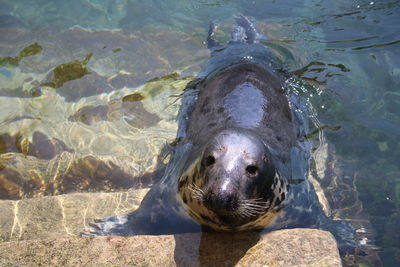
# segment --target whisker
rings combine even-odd
[[[268,210],[270,206],[270,202],[268,201],[260,201],[264,199],[260,198],[258,199],[253,199],[241,200],[239,203],[239,207],[237,211],[238,216],[242,217],[243,218],[248,218],[258,216],[264,213]]]
[[[253,207],[257,207],[263,208],[268,205],[266,204],[268,203],[262,204],[256,204],[250,203],[252,204],[247,203],[243,203],[244,206]]]
[[[202,189],[200,188],[195,184],[192,184],[188,186],[188,188],[191,192],[193,196],[196,200],[201,201],[203,200],[204,193]]]
[[[241,200],[244,202],[260,202],[258,201],[263,200],[263,198],[259,198],[255,199],[249,199]]]
[[[259,199],[243,200],[240,201],[243,203],[247,203],[262,204],[269,203],[269,201],[259,201],[262,200],[261,198]]]

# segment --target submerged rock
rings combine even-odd
[[[139,189],[134,191],[115,193],[83,193],[69,194],[51,197],[44,197],[32,199],[26,199],[14,201],[10,200],[0,200],[0,241],[14,240],[43,239],[61,237],[69,235],[77,235],[84,230],[88,222],[93,221],[93,219],[125,213],[135,210],[139,206],[141,201],[148,190],[146,189]]]
[[[65,151],[59,154],[50,160],[42,159],[20,153],[9,153],[0,155],[0,199],[16,199],[65,194],[79,192],[114,192],[121,191],[152,183],[157,177],[159,172],[146,172],[139,169],[132,159],[120,157],[105,157],[89,155],[81,155]]]
[[[312,229],[291,229],[272,232],[260,238],[257,234],[249,233],[226,234],[220,233],[186,234],[172,236],[157,236],[107,237],[85,238],[73,237],[56,239],[17,241],[0,243],[0,266],[30,266],[34,265],[57,266],[267,266],[271,267],[280,266],[342,266],[335,240],[331,234],[324,231]]]
[[[70,62],[64,63],[54,68],[51,81],[41,84],[43,86],[49,86],[57,89],[67,82],[73,80],[79,79],[88,74],[90,74],[86,67],[89,61],[93,54],[89,53],[82,61],[76,60]]]
[[[141,189],[123,193],[81,193],[14,201],[8,200],[0,200],[0,240],[5,241],[0,243],[0,266],[28,266],[37,265],[68,266],[97,266],[101,265],[124,266],[271,266],[342,266],[336,242],[330,233],[314,229],[296,229],[275,231],[260,237],[259,233],[252,232],[232,233],[220,233],[214,232],[204,233],[155,236],[107,237],[83,238],[76,236],[87,228],[87,223],[97,218],[130,212],[137,209],[148,189]]]
[[[25,57],[27,57],[35,55],[41,52],[42,50],[42,46],[37,43],[34,43],[26,47],[21,51],[19,53],[16,57],[9,57],[11,56],[4,57],[0,57],[0,66],[5,66],[11,68],[17,67],[22,59]]]
[[[73,266],[91,265],[134,266],[140,265],[149,266],[267,266],[341,266],[340,258],[335,240],[329,232],[313,229],[296,229],[275,231],[262,236],[257,232],[223,233],[212,232],[206,233],[154,236],[108,237],[83,238],[77,237],[93,219],[130,212],[138,208],[142,199],[148,190],[142,189],[123,193],[98,193],[72,194],[15,201],[6,200],[0,201],[0,240],[5,241],[0,244],[0,266],[62,265]]]

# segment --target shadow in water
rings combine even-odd
[[[260,231],[250,231],[248,232],[225,233],[215,232],[206,232],[193,234],[179,235],[175,235],[175,248],[174,257],[177,266],[235,266],[246,253],[252,247],[260,240]]]

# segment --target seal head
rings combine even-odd
[[[181,177],[179,192],[191,215],[195,217],[194,219],[214,229],[223,230],[245,230],[250,222],[254,226],[255,222],[271,211],[276,211],[286,196],[287,191],[276,170],[273,163],[273,158],[268,148],[256,134],[242,129],[229,129],[216,134],[204,148],[201,158]]]

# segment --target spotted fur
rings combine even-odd
[[[240,225],[228,225],[221,221],[218,214],[211,210],[205,205],[206,178],[204,172],[204,167],[202,167],[202,160],[199,156],[182,174],[178,181],[178,194],[177,201],[181,201],[185,212],[191,216],[199,224],[218,231],[241,231],[253,229],[261,229],[272,224],[275,219],[279,214],[279,211],[285,206],[288,190],[288,184],[284,178],[276,171],[270,190],[273,193],[269,195],[267,199],[262,198],[263,192],[255,186],[250,198],[240,200],[239,206],[236,211],[237,218],[248,218],[247,222]],[[215,149],[221,152],[226,152],[227,147],[223,147],[220,141],[216,141],[213,145],[215,145]],[[267,157],[263,155],[262,160],[267,163]],[[245,156],[249,155],[249,151],[244,151]],[[209,178],[214,180],[214,177]]]
[[[214,38],[215,24],[211,25],[207,42],[213,54],[197,79],[189,83],[185,91],[178,117],[179,124],[176,143],[162,180],[154,186],[146,196],[138,210],[127,215],[115,216],[96,221],[85,235],[114,235],[165,234],[200,231],[200,226],[220,231],[240,231],[254,229],[274,229],[290,227],[317,227],[329,221],[323,214],[312,186],[306,178],[310,149],[308,142],[299,143],[299,138],[306,133],[301,127],[306,124],[303,114],[294,112],[300,109],[295,97],[288,96],[282,79],[272,68],[271,59],[266,48],[256,43],[258,35],[253,24],[246,18],[242,16],[235,18],[238,24],[230,43],[223,48]]]

